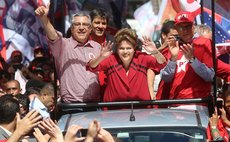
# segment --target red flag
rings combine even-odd
[[[3,58],[6,59],[6,47],[5,44],[6,46],[3,32],[3,24],[2,26],[3,20],[3,16],[5,12],[4,13],[5,9],[5,5],[4,2],[0,2],[3,3],[0,5],[4,7],[0,7],[0,53]],[[0,67],[1,68],[2,68],[1,64]]]

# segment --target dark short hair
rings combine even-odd
[[[27,101],[29,101],[27,97],[28,96],[26,96],[22,94],[18,94],[14,97],[17,99],[19,103],[20,104],[24,107],[22,108],[29,110],[29,104],[28,106],[29,102]]]
[[[167,34],[166,35],[170,32],[170,29],[176,29],[175,26],[175,22],[171,20],[167,20],[163,23],[161,31],[161,35],[163,34]]]
[[[20,110],[19,103],[16,99],[13,98],[13,95],[9,94],[7,94],[0,97],[0,113],[1,115],[0,120],[0,124],[8,124],[14,120],[16,116],[17,112],[18,114]]]
[[[51,83],[46,83],[46,85],[41,89],[40,94],[41,95],[45,94],[50,96],[51,94],[53,97],[54,93],[54,85]]]
[[[107,13],[104,9],[98,9],[100,8],[96,9],[95,9],[90,12],[90,16],[92,21],[97,17],[106,19],[107,23],[109,21],[109,17]]]
[[[29,81],[27,82],[25,87],[27,91],[29,88],[37,88],[41,89],[47,84],[45,82],[34,79],[29,79],[31,80],[27,80]]]

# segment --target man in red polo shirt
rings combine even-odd
[[[169,48],[173,48],[173,51],[177,53],[176,56],[171,57],[166,67],[162,72],[162,79],[166,82],[171,82],[171,89],[169,95],[169,99],[175,99],[198,98],[204,98],[210,96],[211,88],[211,83],[213,79],[215,73],[213,67],[212,61],[211,44],[211,40],[201,36],[197,37],[194,37],[194,31],[195,27],[194,22],[194,17],[192,13],[186,11],[182,11],[176,15],[175,20],[175,27],[181,40],[176,40],[176,38],[172,36],[173,37],[168,38],[168,44]],[[195,109],[197,108],[197,105],[194,105]]]

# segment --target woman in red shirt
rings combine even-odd
[[[101,71],[105,71],[108,78],[108,80],[103,100],[104,102],[117,101],[143,100],[151,100],[150,94],[148,88],[147,77],[146,75],[147,69],[152,69],[155,73],[159,73],[160,69],[162,69],[166,64],[166,60],[162,54],[158,51],[154,44],[149,38],[143,37],[142,44],[145,49],[152,54],[149,55],[139,51],[137,51],[137,40],[138,40],[136,32],[131,29],[126,28],[119,30],[115,36],[115,54],[112,50],[113,43],[109,42],[103,45],[102,50],[99,56],[91,60],[88,65],[87,69],[94,72]]]

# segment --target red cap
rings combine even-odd
[[[175,17],[175,25],[177,25],[181,23],[193,23],[194,21],[194,17],[193,13],[186,11],[182,11],[178,13],[177,14]]]
[[[22,56],[22,53],[18,50],[14,50],[11,54],[11,58],[15,57],[16,56]]]

